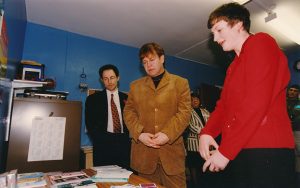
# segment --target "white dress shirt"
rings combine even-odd
[[[113,91],[106,90],[107,95],[108,107],[108,120],[107,131],[113,133],[113,122],[111,108],[111,94],[113,94],[113,99],[117,107],[118,112],[120,120],[121,126],[121,133],[123,133],[123,125],[121,109],[120,104],[118,92],[118,89],[116,89],[116,90],[112,92]]]

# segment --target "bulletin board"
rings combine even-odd
[[[9,137],[6,171],[14,169],[18,169],[18,173],[33,172],[40,171],[44,172],[59,171],[75,171],[80,170],[80,139],[81,117],[82,106],[80,101],[71,101],[46,99],[26,98],[14,98],[10,132]],[[58,145],[49,152],[49,148],[48,147]],[[42,145],[35,144],[40,142]],[[40,126],[44,126],[44,128],[38,127]],[[62,143],[63,147],[59,147]],[[62,151],[58,149],[63,149]]]

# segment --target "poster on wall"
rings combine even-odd
[[[7,66],[7,53],[8,39],[7,34],[6,23],[4,17],[4,12],[2,8],[0,11],[0,78],[5,78],[6,74]]]

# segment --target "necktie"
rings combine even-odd
[[[113,129],[114,133],[121,133],[121,125],[119,116],[118,112],[117,107],[113,99],[113,94],[111,94],[111,108],[113,123]]]

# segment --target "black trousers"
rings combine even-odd
[[[120,134],[110,133],[108,132],[93,138],[93,165],[95,166],[112,165],[118,165],[125,168],[130,169],[130,140],[128,135],[124,134]]]
[[[296,175],[295,170],[295,155],[293,149],[264,149],[246,149],[242,150],[234,160],[230,162],[225,171],[223,179],[224,185],[225,188],[291,188],[296,188],[295,179]]]

